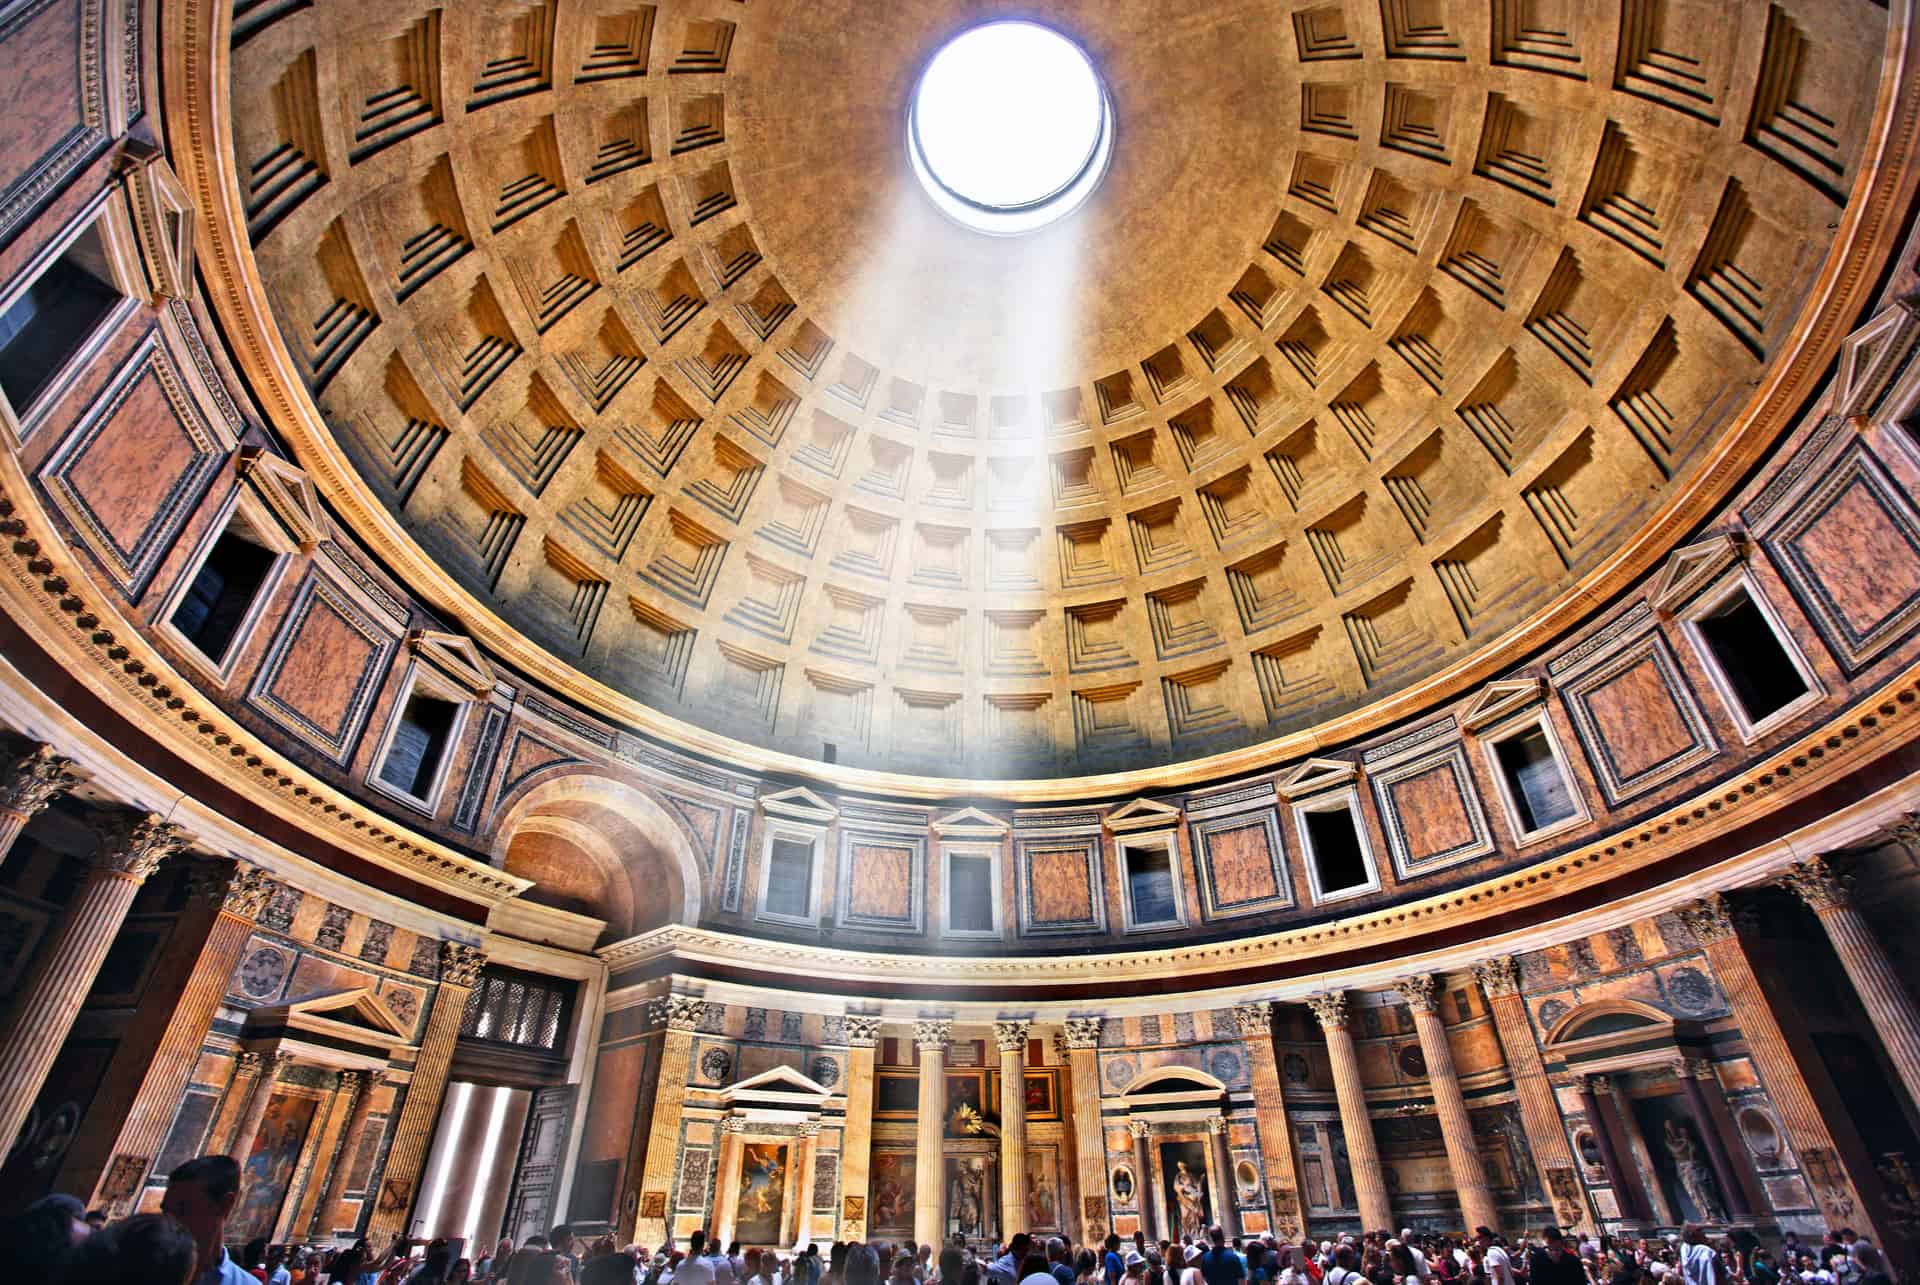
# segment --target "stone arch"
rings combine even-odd
[[[607,920],[608,938],[617,940],[667,924],[699,923],[704,899],[703,864],[678,822],[651,795],[633,785],[590,770],[560,771],[546,776],[519,795],[501,815],[494,829],[492,856],[504,870],[536,880],[527,899]]]
[[[1167,1065],[1147,1069],[1139,1073],[1122,1091],[1121,1096],[1131,1098],[1167,1093],[1190,1092],[1194,1090],[1176,1086],[1183,1081],[1190,1082],[1209,1092],[1226,1093],[1229,1087],[1215,1076],[1198,1068],[1181,1065]]]
[[[1562,1015],[1546,1033],[1544,1042],[1549,1048],[1629,1032],[1674,1036],[1676,1024],[1674,1018],[1662,1010],[1642,1002],[1625,999],[1606,999],[1583,1004]]]

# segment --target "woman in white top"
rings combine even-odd
[[[1204,1277],[1199,1266],[1203,1251],[1198,1245],[1188,1244],[1183,1251],[1184,1261],[1179,1273],[1177,1285],[1204,1285]]]

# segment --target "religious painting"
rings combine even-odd
[[[244,1243],[257,1237],[271,1238],[291,1179],[315,1113],[317,1098],[276,1093],[270,1100],[252,1148],[243,1165],[240,1200],[227,1220],[228,1237],[235,1243]]]
[[[911,1151],[875,1151],[870,1172],[871,1231],[876,1232],[900,1232],[911,1235],[914,1224],[916,1177],[915,1154]]]
[[[774,1246],[783,1243],[784,1190],[787,1184],[788,1143],[754,1142],[743,1144],[734,1237],[744,1245]]]
[[[984,1071],[964,1071],[956,1073],[950,1072],[945,1076],[947,1136],[983,1136],[983,1125],[986,1114],[986,1077]]]
[[[1159,1144],[1162,1184],[1166,1200],[1166,1225],[1178,1235],[1201,1239],[1213,1219],[1213,1204],[1209,1190],[1204,1143],[1197,1141],[1166,1141]]]
[[[1060,1233],[1062,1216],[1058,1148],[1051,1146],[1030,1147],[1026,1153],[1026,1204],[1025,1229],[1033,1233]]]
[[[1028,1070],[1025,1075],[1025,1109],[1029,1120],[1051,1120],[1059,1118],[1058,1073],[1053,1067],[1041,1070]]]
[[[875,1119],[914,1119],[917,1115],[919,1092],[917,1072],[880,1071],[875,1074],[874,1115]]]

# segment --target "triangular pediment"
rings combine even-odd
[[[1742,561],[1748,549],[1745,537],[1737,533],[1722,533],[1683,546],[1672,553],[1651,587],[1649,598],[1655,610],[1664,615],[1671,615],[1685,606],[1687,602],[1717,579],[1724,571]]]
[[[932,827],[935,832],[945,838],[997,838],[1005,835],[1010,828],[1006,822],[971,806],[933,820]]]
[[[292,1030],[324,1029],[323,1024],[357,1027],[388,1042],[404,1042],[410,1032],[384,1000],[370,989],[362,987],[308,996],[273,1007],[253,1010],[249,1015],[249,1024],[260,1026],[283,1025]]]
[[[304,552],[311,552],[325,536],[325,521],[316,490],[308,476],[295,465],[258,447],[248,447],[241,450],[235,469],[290,539]]]
[[[805,787],[796,787],[763,796],[759,801],[761,809],[769,815],[824,824],[831,822],[838,816],[838,810],[823,798]]]
[[[1546,696],[1545,682],[1537,677],[1494,681],[1483,687],[1460,717],[1460,726],[1469,731],[1478,731],[1538,702]]]
[[[135,136],[124,140],[114,166],[127,188],[129,208],[144,267],[155,294],[163,298],[184,299],[191,297],[194,278],[194,223],[196,215],[193,199],[158,147]]]
[[[1836,413],[1847,416],[1872,415],[1885,392],[1906,366],[1906,357],[1920,337],[1920,299],[1911,296],[1898,300],[1845,339],[1837,367],[1834,405]]]
[[[728,1102],[744,1099],[789,1102],[803,1100],[820,1101],[832,1095],[830,1090],[794,1068],[778,1065],[742,1080],[728,1087],[721,1095]]]
[[[409,634],[409,642],[416,654],[433,665],[465,690],[478,697],[490,693],[496,681],[495,671],[472,640],[460,635],[431,631],[419,630]]]
[[[1278,782],[1277,789],[1282,796],[1292,800],[1328,789],[1353,784],[1359,776],[1356,764],[1338,760],[1315,758],[1303,762]]]
[[[1183,815],[1181,809],[1153,800],[1142,798],[1128,803],[1108,814],[1106,818],[1107,827],[1112,831],[1121,832],[1168,827],[1179,823]]]

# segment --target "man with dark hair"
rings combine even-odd
[[[1210,1228],[1207,1234],[1210,1245],[1199,1258],[1199,1268],[1207,1285],[1240,1285],[1247,1278],[1247,1267],[1240,1257],[1227,1247],[1223,1229],[1217,1224]]]
[[[579,1259],[576,1253],[575,1237],[570,1227],[564,1223],[553,1227],[550,1231],[548,1239],[550,1248],[566,1261],[569,1273],[575,1280],[579,1280]]]
[[[1122,1242],[1117,1233],[1109,1233],[1104,1242],[1103,1273],[1106,1285],[1117,1285],[1124,1271],[1124,1264],[1119,1252]]]
[[[229,1257],[223,1242],[225,1223],[237,1200],[240,1184],[240,1166],[231,1156],[205,1154],[172,1170],[160,1209],[178,1220],[195,1240],[197,1255],[193,1285],[251,1285],[254,1279]]]

